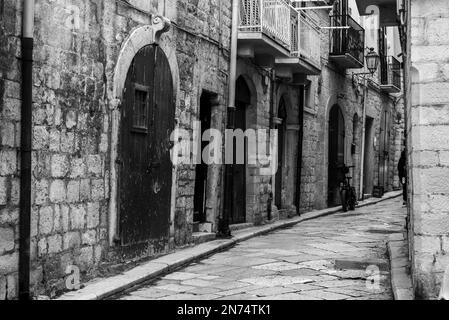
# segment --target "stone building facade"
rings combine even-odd
[[[228,124],[228,92],[231,26],[231,2],[216,0],[192,2],[169,0],[148,1],[134,0],[126,1],[36,0],[35,24],[33,119],[33,149],[31,251],[33,293],[53,296],[65,291],[66,271],[73,266],[79,267],[83,282],[100,275],[118,271],[142,258],[158,256],[202,240],[202,234],[215,235],[225,206],[225,194],[232,192],[224,188],[225,167],[218,164],[208,166],[180,163],[167,168],[154,158],[143,166],[135,166],[133,160],[148,156],[144,151],[148,146],[150,155],[158,154],[158,142],[167,152],[171,130],[181,129],[193,135],[197,121],[223,133]],[[237,169],[244,184],[239,212],[231,218],[231,223],[256,225],[336,204],[329,200],[329,142],[332,110],[340,110],[343,120],[341,145],[343,162],[355,166],[353,173],[355,187],[361,183],[361,158],[365,159],[365,180],[372,184],[364,187],[364,194],[372,194],[372,187],[381,185],[387,190],[398,188],[396,166],[402,133],[401,124],[394,119],[403,111],[397,97],[383,92],[375,79],[369,82],[366,98],[360,78],[351,74],[363,71],[346,69],[329,60],[330,30],[322,29],[319,33],[320,44],[319,65],[313,68],[314,75],[296,74],[295,79],[271,57],[239,53],[237,70],[237,105],[236,126],[242,129],[282,129],[280,174],[274,176],[268,167],[247,165]],[[0,1],[0,142],[0,300],[17,298],[19,237],[20,123],[21,96],[20,57],[21,1]],[[132,185],[132,175],[123,175],[126,167],[142,172],[136,180],[149,173],[161,179],[151,181],[150,190],[130,189],[157,198],[164,216],[151,216],[163,225],[161,237],[140,239],[147,232],[144,226],[154,227],[146,215],[135,221],[122,207],[134,201],[134,194],[122,189],[124,178]],[[127,125],[131,123],[131,137],[147,134],[152,129],[139,121],[149,121],[147,111],[130,118],[127,107],[148,106],[149,97],[155,101],[154,110],[162,109],[153,125],[167,132],[154,144],[125,143]],[[317,26],[329,27],[329,11],[319,10],[310,14]],[[365,136],[367,151],[362,155],[363,105],[370,122],[369,134]],[[147,69],[155,71],[158,81],[148,79],[139,72]],[[129,158],[127,150],[135,153],[136,158]],[[131,235],[122,230],[138,230]],[[389,151],[389,158],[380,157]]]
[[[448,1],[404,1],[406,42],[404,48],[406,55],[406,68],[407,126],[408,164],[409,175],[410,251],[412,262],[412,271],[416,297],[420,299],[434,299],[438,296],[444,272],[449,265],[449,237],[449,214],[448,210],[449,196],[447,187],[449,182],[448,155],[448,105],[449,101],[448,88],[448,59],[449,5]]]
[[[365,86],[362,78],[354,78],[353,74],[367,72],[367,69],[343,69],[336,63],[329,59],[329,40],[331,31],[324,29],[321,35],[321,53],[322,73],[316,77],[308,77],[311,82],[304,114],[303,172],[301,179],[301,211],[305,212],[315,209],[327,208],[329,204],[328,194],[329,186],[329,137],[330,111],[333,106],[338,105],[342,110],[345,128],[344,159],[346,165],[356,167],[351,170],[352,182],[361,196],[361,176],[364,176],[363,191],[365,195],[372,196],[374,186],[384,187],[386,191],[397,190],[400,186],[397,176],[397,165],[402,146],[404,124],[398,120],[398,115],[403,115],[403,105],[400,100],[400,92],[392,94],[387,93],[381,89],[378,73],[369,78],[366,99],[364,95]],[[378,39],[378,23],[373,25],[371,20],[365,20],[361,18],[360,22],[365,29],[365,41],[379,52]],[[314,13],[321,26],[330,26],[328,12],[321,10]],[[366,117],[370,122],[366,124],[365,143],[365,151],[362,155],[363,125],[363,113],[364,103],[366,107]],[[355,14],[358,10],[354,2],[348,2]],[[380,156],[387,150],[389,156],[385,159]],[[362,158],[364,158],[364,173],[362,173]],[[399,42],[398,38],[394,38],[393,42]],[[395,29],[388,31],[395,34]],[[387,116],[382,115],[386,112]]]

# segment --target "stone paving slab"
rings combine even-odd
[[[267,235],[277,230],[284,230],[285,234],[279,237],[275,232],[273,240],[267,241],[258,237],[250,249],[256,256],[251,257],[251,262],[246,258],[234,259],[226,254],[224,260],[228,257],[229,267],[236,266],[252,268],[254,262],[258,265],[276,262],[279,256],[275,251],[281,248],[289,252],[279,252],[280,255],[295,258],[291,250],[306,255],[320,257],[328,255],[333,252],[308,246],[299,248],[293,243],[286,243],[283,239],[289,234],[295,236],[296,233],[287,228],[295,228],[299,224],[311,224],[310,234],[317,239],[309,244],[327,242],[322,238],[324,231],[335,236],[346,229],[342,227],[337,233],[332,224],[322,229],[319,223],[314,225],[315,218],[327,218],[334,219],[330,215],[340,212],[339,207],[325,210],[311,212],[295,218],[245,230],[236,231],[233,238],[228,240],[217,240],[186,249],[154,260],[112,278],[98,279],[86,285],[84,289],[63,295],[60,299],[65,300],[89,300],[104,299],[156,278],[164,274],[175,271],[180,268],[207,257],[233,247],[255,237]],[[400,192],[394,192],[386,195],[383,199],[370,199],[360,204],[359,208],[364,208],[400,197]],[[212,257],[210,261],[215,261],[210,267],[200,266],[205,270],[219,268],[224,268],[228,265],[222,265]],[[273,253],[268,259],[263,252],[255,252],[260,248],[269,250]],[[223,284],[231,287],[238,288],[241,282]],[[189,295],[179,294],[175,297],[181,297],[189,298]],[[303,238],[307,239],[309,234],[302,234]]]
[[[328,230],[339,229],[342,238],[364,237],[365,233],[359,230],[364,230],[369,233],[369,228],[360,227],[374,221],[373,226],[387,228],[387,224],[395,225],[405,218],[406,213],[399,200],[392,200],[375,207],[357,211],[358,218],[348,222],[342,214],[302,223],[288,229],[284,229],[241,243],[225,252],[219,253],[185,268],[181,272],[205,275],[212,273],[219,274],[219,278],[209,279],[207,283],[197,283],[196,289],[180,294],[173,294],[172,300],[184,298],[199,300],[206,297],[213,300],[393,300],[393,294],[390,284],[389,266],[386,245],[389,238],[388,233],[377,236],[378,240],[359,242],[352,244],[357,250],[349,251],[338,242],[334,254],[324,250],[317,255],[308,255],[302,252],[313,249],[312,243],[334,244],[333,232],[325,232],[319,237],[314,230],[321,229]],[[249,252],[264,252],[269,259],[264,265],[262,257],[251,257],[247,262],[242,259]],[[376,276],[378,283],[374,287],[367,271],[371,266],[377,266],[379,272]],[[150,288],[163,288],[165,284],[162,278],[146,286]],[[209,285],[203,289],[217,288],[222,289],[205,295],[199,291],[202,285]],[[196,277],[186,282],[178,282],[195,286]],[[287,261],[295,257],[294,252],[303,258],[296,261]],[[228,263],[235,264],[235,268],[228,269]],[[275,255],[277,249],[283,255]],[[119,298],[129,299],[126,295]],[[278,262],[271,262],[274,258]]]

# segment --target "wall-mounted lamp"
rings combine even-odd
[[[353,85],[355,86],[360,82],[355,80],[358,79],[361,75],[363,78],[368,75],[370,76],[374,76],[374,75],[378,69],[380,61],[380,57],[379,54],[374,51],[374,48],[367,48],[368,52],[365,58],[366,62],[366,66],[369,72],[357,73],[353,73],[352,78]]]
[[[379,65],[380,59],[380,58],[379,54],[374,51],[374,48],[370,48],[368,53],[366,56],[366,61],[367,67],[371,74],[372,76],[377,70]]]

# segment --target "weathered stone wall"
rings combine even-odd
[[[131,31],[151,22],[150,15],[121,1],[63,1],[37,0],[36,5],[36,16],[33,115],[33,166],[32,255],[33,283],[37,291],[52,295],[63,290],[66,267],[72,265],[80,267],[84,281],[98,274],[99,265],[120,262],[121,258],[109,241],[108,225],[111,196],[110,156],[112,128],[111,107],[114,73],[121,48]],[[199,99],[203,89],[218,94],[220,104],[214,114],[218,127],[223,127],[228,65],[230,10],[229,5],[216,0],[201,1],[195,4],[179,1],[131,1],[139,8],[152,13],[164,14],[175,23],[170,30],[161,40],[176,53],[179,82],[176,111],[177,125],[191,130],[192,122],[198,117]],[[1,125],[0,218],[0,298],[15,298],[17,278],[17,212],[18,196],[17,147],[19,142],[20,82],[17,63],[20,29],[20,1],[1,1],[0,46],[1,53],[0,70]],[[177,190],[173,220],[174,230],[170,247],[187,245],[192,241],[194,168],[186,166],[178,168],[176,176]],[[213,193],[214,199],[211,207],[218,207],[219,196]],[[219,179],[215,179],[213,189],[219,190]],[[219,176],[219,168],[215,168],[215,176]],[[146,255],[156,253],[150,248]]]
[[[19,14],[16,1],[0,1],[0,300],[15,298],[17,293],[18,249],[19,188],[19,166],[18,151],[20,144],[20,78],[17,58],[20,54],[20,44],[18,36],[18,26],[17,21]]]
[[[408,135],[409,169],[411,176],[411,251],[413,263],[413,278],[417,298],[437,298],[444,271],[449,264],[449,239],[448,235],[449,229],[449,164],[448,160],[449,152],[448,136],[449,132],[449,84],[448,80],[449,12],[449,3],[443,0],[423,1],[411,0],[411,12],[407,68],[408,72],[407,81],[410,85],[408,92],[409,99],[408,104],[409,119],[408,126]]]

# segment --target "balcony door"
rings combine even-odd
[[[388,44],[387,39],[386,28],[384,27],[380,29],[379,30],[379,52],[381,68],[381,84],[387,84],[389,83],[388,74],[389,69],[388,62]]]
[[[349,12],[348,5],[348,0],[338,0],[334,2],[332,15],[333,17],[332,22],[332,26],[337,27],[348,26],[347,16]],[[347,29],[335,29],[330,32],[332,32],[333,52],[344,53],[346,46],[346,41]]]
[[[349,14],[349,9],[348,0],[337,0],[336,2],[335,0],[333,7],[334,5],[333,11],[335,15],[345,15]]]

